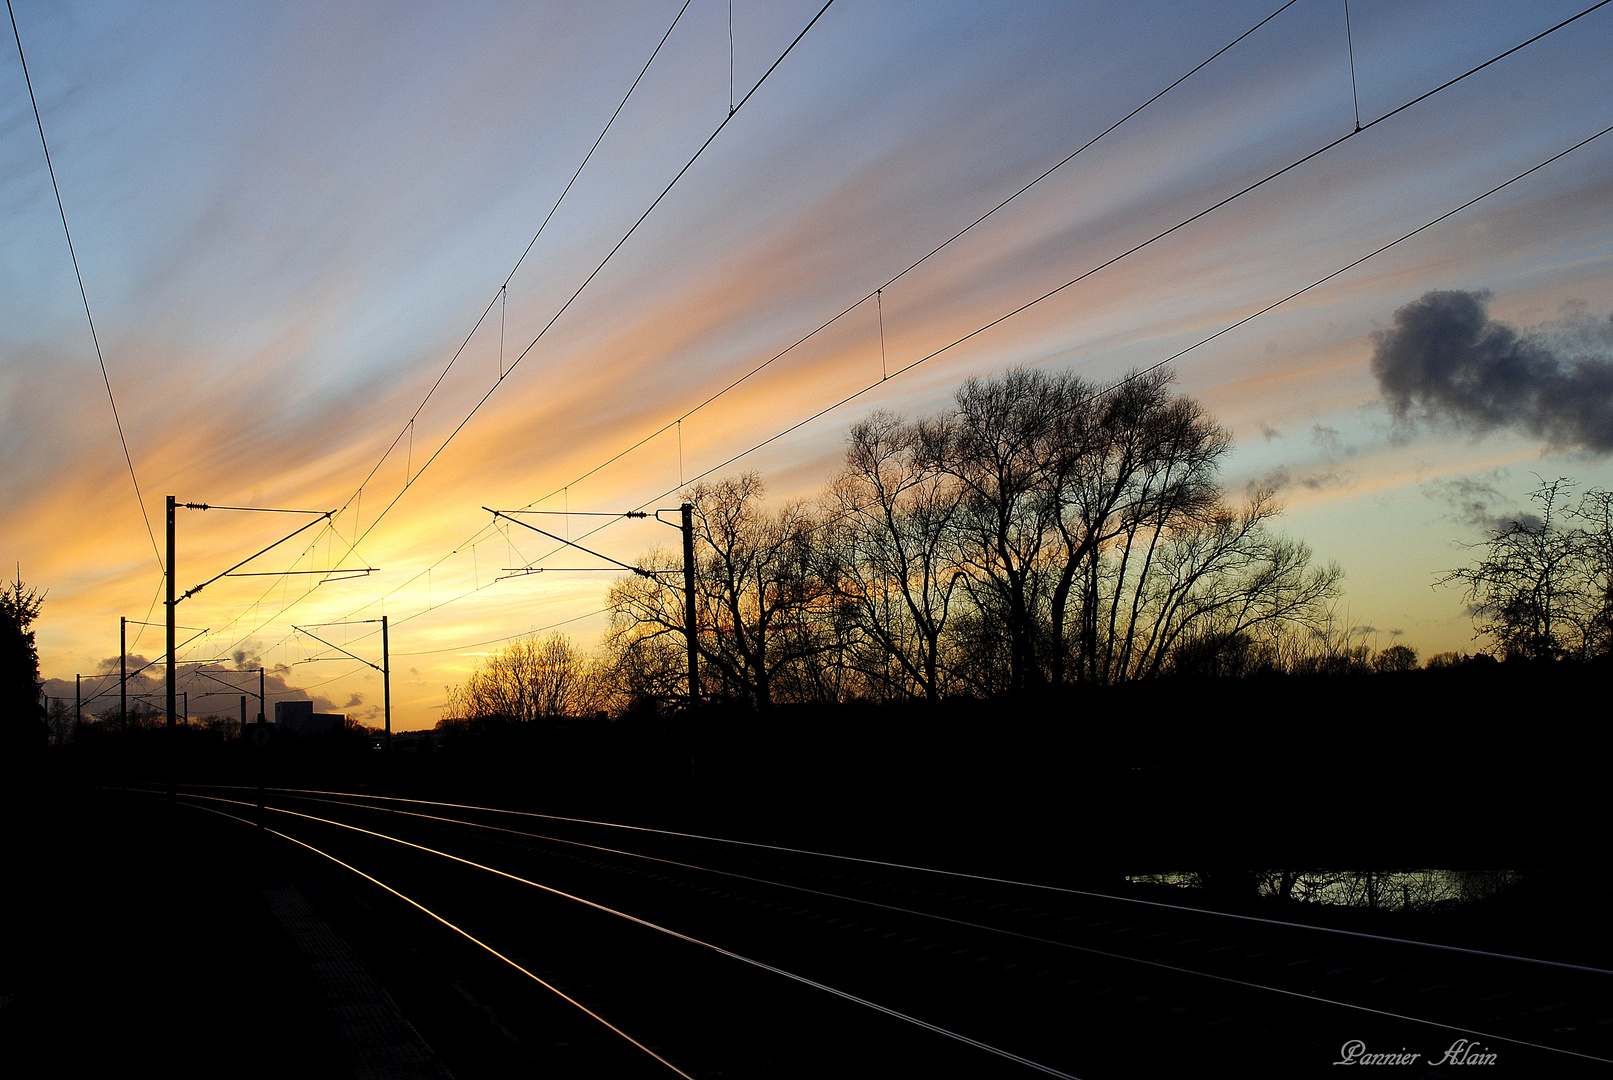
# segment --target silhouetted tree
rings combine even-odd
[[[1613,654],[1613,491],[1591,488],[1582,498],[1575,516],[1583,522],[1585,590],[1590,611],[1586,624],[1587,652],[1603,656]]]
[[[1010,689],[1078,681],[1106,684],[1156,676],[1184,648],[1202,657],[1213,643],[1241,648],[1252,637],[1287,627],[1319,626],[1342,575],[1336,566],[1313,568],[1306,545],[1272,535],[1267,522],[1281,510],[1269,492],[1257,492],[1241,510],[1226,504],[1216,475],[1231,438],[1190,399],[1170,392],[1171,376],[1162,370],[1130,378],[1105,391],[1074,377],[1020,371],[991,381],[972,380],[958,395],[948,461],[964,487],[961,547],[983,628],[996,621],[1008,643]]]
[[[539,720],[589,715],[602,709],[606,701],[601,679],[586,656],[573,647],[568,637],[558,632],[542,639],[535,636],[519,638],[491,655],[461,685],[450,690],[445,719],[468,721],[502,721],[528,723]]]
[[[844,471],[832,482],[827,500],[832,524],[819,550],[835,553],[823,576],[834,585],[853,633],[846,659],[876,696],[938,699],[950,688],[950,673],[943,657],[944,637],[961,579],[956,523],[964,489],[944,466],[951,431],[948,417],[908,425],[892,414],[881,412],[852,428]]]
[[[1041,617],[1049,595],[1048,553],[1061,510],[1057,500],[1058,477],[1071,450],[1059,441],[1073,427],[1059,414],[1068,408],[1075,381],[1055,379],[1039,371],[1016,370],[994,380],[970,379],[957,393],[945,458],[947,470],[963,488],[957,518],[959,557],[970,597],[984,623],[996,625],[1004,639],[1008,656],[1007,689],[1018,693],[1042,683],[1046,676],[1040,659],[1046,638]]]
[[[837,648],[829,619],[834,599],[821,577],[814,536],[820,523],[801,504],[790,504],[773,513],[760,506],[765,489],[758,475],[749,473],[720,482],[698,484],[685,496],[694,506],[697,573],[696,594],[697,638],[703,693],[765,710],[778,701],[810,697],[815,675],[809,668]],[[680,559],[662,550],[639,562],[649,576],[636,575],[613,586],[609,601],[613,622],[608,644],[619,656],[636,652],[646,657],[646,642],[682,642],[685,620]]]
[[[1537,488],[1529,496],[1539,509],[1538,514],[1517,516],[1495,531],[1482,545],[1485,554],[1476,564],[1451,571],[1440,583],[1465,585],[1478,634],[1493,637],[1503,658],[1525,660],[1584,658],[1607,649],[1610,608],[1609,553],[1610,493],[1589,491],[1577,510],[1564,504],[1571,481],[1561,477]],[[1578,519],[1590,525],[1588,529],[1571,524]]]
[[[698,647],[702,684],[711,695],[766,708],[775,701],[918,698],[933,701],[954,693],[1019,693],[1080,682],[1113,683],[1270,654],[1281,633],[1322,629],[1341,574],[1336,566],[1312,567],[1309,548],[1269,530],[1279,507],[1269,492],[1257,492],[1240,508],[1226,502],[1216,474],[1231,439],[1194,401],[1171,391],[1169,375],[1153,371],[1101,390],[1073,375],[1020,370],[964,384],[945,411],[913,422],[879,412],[852,429],[843,468],[831,482],[819,513],[797,503],[772,512],[761,509],[762,482],[753,474],[695,487],[687,497],[695,505]],[[685,632],[680,559],[665,551],[653,553],[612,590],[610,647],[629,695],[672,697],[681,688],[674,657]]]
[[[1165,531],[1151,557],[1157,564],[1144,569],[1132,591],[1121,660],[1102,674],[1107,682],[1153,677],[1168,669],[1177,649],[1193,645],[1201,652],[1207,643],[1249,641],[1297,631],[1313,633],[1330,622],[1329,602],[1337,596],[1342,570],[1334,564],[1311,566],[1311,550],[1300,541],[1271,534],[1266,523],[1280,511],[1269,492],[1256,492],[1241,510],[1219,505],[1200,522],[1190,518]]]
[[[1388,647],[1378,653],[1372,660],[1374,670],[1381,673],[1403,672],[1418,669],[1418,655],[1415,648],[1402,644],[1396,644]]]
[[[32,625],[41,610],[44,597],[37,589],[25,586],[19,577],[0,591],[0,751],[10,761],[43,750],[49,736],[40,699],[39,659]]]

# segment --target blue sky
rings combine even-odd
[[[865,304],[713,405],[579,483],[572,482],[854,302],[1270,13],[1279,3],[908,4],[835,2],[580,296],[502,382],[507,367],[728,114],[728,3],[694,0],[522,266],[412,427],[405,424],[499,288],[681,4],[62,4],[17,0],[16,15],[107,364],[150,515],[161,529],[161,499],[347,509],[298,566],[329,567],[361,535],[358,558],[382,572],[345,583],[226,581],[186,604],[181,622],[216,627],[195,656],[244,651],[276,665],[301,659],[291,623],[390,614],[400,726],[422,726],[490,639],[560,622],[591,646],[608,574],[549,574],[489,584],[543,547],[490,532],[481,506],[634,507],[878,378],[878,312]],[[1488,290],[1491,317],[1522,329],[1608,319],[1613,300],[1613,134],[1176,362],[1178,381],[1238,437],[1224,476],[1232,493],[1262,479],[1284,484],[1285,528],[1345,567],[1348,620],[1431,651],[1474,647],[1458,594],[1430,587],[1482,533],[1451,495],[1487,487],[1495,512],[1520,505],[1537,475],[1613,485],[1607,459],[1510,429],[1396,428],[1370,370],[1374,334],[1427,290]],[[833,471],[847,426],[875,407],[916,414],[938,408],[963,378],[1020,364],[1072,367],[1099,381],[1168,356],[1613,124],[1613,7],[1596,12],[749,457],[777,499],[812,495]],[[890,367],[921,357],[1345,133],[1356,124],[1342,0],[1302,0],[881,295]],[[116,654],[117,616],[145,617],[160,582],[96,365],[16,54],[0,68],[0,370],[6,558],[51,593],[39,634],[46,675],[69,678]],[[1364,124],[1589,5],[1354,1],[1350,6],[1358,106]],[[822,5],[734,0],[734,84],[741,99]],[[192,514],[181,519],[180,580],[188,587],[274,536],[274,519]],[[320,663],[287,676],[336,700],[379,700],[373,676]],[[378,525],[374,517],[496,381],[499,388]],[[600,534],[599,545],[628,560],[665,536],[627,523]]]

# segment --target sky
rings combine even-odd
[[[179,509],[175,579],[183,593],[310,520],[314,527],[242,569],[343,572],[219,579],[178,606],[186,659],[275,668],[280,688],[378,723],[381,676],[295,628],[379,663],[377,618],[389,616],[395,729],[434,724],[449,687],[510,636],[553,627],[594,648],[612,573],[559,570],[509,577],[510,567],[597,565],[526,530],[497,527],[484,507],[609,512],[676,505],[683,483],[754,468],[776,501],[814,496],[835,470],[849,426],[873,410],[934,413],[965,378],[1033,365],[1107,381],[1177,354],[1613,125],[1613,6],[1598,10],[1379,123],[1379,118],[1588,7],[1592,3],[1368,0],[1340,0],[1299,0],[908,274],[892,278],[1280,8],[1281,2],[1003,3],[733,0],[708,0],[587,4],[14,3],[16,21],[145,516],[124,458],[14,42],[0,61],[0,558],[48,596],[36,632],[51,693],[117,663],[119,617],[159,623],[165,495],[184,502],[338,512],[332,517]],[[1613,487],[1608,443],[1592,436],[1613,336],[1613,134],[1608,134],[1171,362],[1177,383],[1236,436],[1222,478],[1234,499],[1254,484],[1276,485],[1287,508],[1279,526],[1346,571],[1339,615],[1378,647],[1404,641],[1423,653],[1478,649],[1460,591],[1436,585],[1542,478]],[[1524,358],[1472,349],[1387,396],[1373,363],[1414,371],[1410,314],[1429,292],[1457,295]],[[1591,420],[1474,407],[1452,387],[1522,367]],[[655,522],[612,520],[585,543],[625,563],[678,537]],[[1333,142],[1327,151],[959,344],[951,344]],[[160,656],[161,628],[131,626],[131,656]],[[549,517],[542,526],[575,537],[608,519]]]

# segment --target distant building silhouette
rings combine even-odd
[[[340,729],[345,726],[347,718],[344,714],[326,714],[313,712],[313,702],[296,700],[275,702],[275,723],[277,732],[297,736],[305,736],[323,734]]]

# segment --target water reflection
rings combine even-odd
[[[1505,870],[1455,870],[1419,869],[1409,870],[1264,870],[1238,876],[1240,885],[1263,897],[1279,897],[1302,902],[1396,910],[1426,910],[1444,908],[1487,898],[1521,880],[1520,872]],[[1187,871],[1127,876],[1128,882],[1169,885],[1196,889],[1225,887],[1227,875]]]

